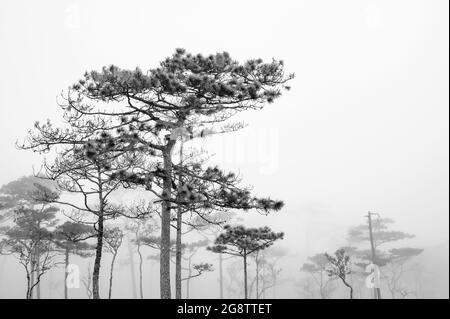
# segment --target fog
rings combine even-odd
[[[347,234],[351,227],[366,223],[368,211],[396,221],[390,227],[416,236],[390,244],[386,248],[413,247],[425,250],[407,264],[421,266],[417,280],[414,271],[405,275],[405,283],[421,285],[417,298],[448,298],[449,187],[448,172],[449,64],[448,1],[229,1],[213,3],[209,1],[128,1],[124,3],[105,1],[15,1],[5,0],[0,8],[0,144],[2,151],[0,170],[0,186],[39,170],[45,156],[16,148],[15,141],[22,141],[35,122],[50,119],[59,125],[64,125],[57,98],[67,87],[80,79],[85,72],[113,64],[125,69],[151,70],[178,48],[207,55],[225,51],[238,61],[261,57],[264,61],[283,59],[286,73],[295,73],[295,78],[289,82],[290,91],[261,110],[250,110],[238,115],[248,126],[238,132],[223,134],[192,142],[187,147],[203,148],[214,155],[210,161],[239,174],[246,185],[251,185],[255,194],[283,200],[286,206],[265,216],[254,211],[237,212],[234,222],[253,227],[268,226],[274,231],[285,233],[284,239],[276,242],[270,249],[285,249],[285,254],[276,261],[281,270],[276,288],[267,289],[267,298],[309,298],[302,286],[309,275],[300,269],[309,256],[325,252],[333,253],[340,247],[349,245]],[[138,298],[138,271],[136,249],[125,239],[119,251],[114,278],[113,298]],[[26,274],[13,256],[0,255],[0,298],[25,298]],[[214,270],[191,280],[190,298],[219,298],[218,256],[202,247],[194,259],[214,264]],[[153,248],[144,247],[144,298],[159,298],[159,263],[145,258],[158,254]],[[64,298],[64,265],[47,272],[41,279],[41,298]],[[240,297],[241,263],[237,257],[224,261],[224,298]],[[110,255],[105,252],[100,277],[100,295],[107,298]],[[136,197],[145,198],[146,193],[122,191],[114,195],[115,200],[125,203]],[[91,260],[74,256],[71,262],[79,265],[84,277]],[[346,288],[337,281],[331,298],[347,298]],[[70,298],[87,298],[85,287],[69,289]],[[363,286],[357,295],[362,298],[372,298],[372,290]],[[187,242],[199,240],[202,236],[192,232],[185,236]],[[389,290],[382,284],[383,297],[390,298]],[[130,267],[130,248],[135,264],[132,271]],[[250,276],[254,276],[254,266],[249,262]],[[361,244],[370,249],[369,242]]]

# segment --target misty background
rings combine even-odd
[[[282,269],[276,298],[302,298],[296,283],[304,274],[299,270],[307,257],[323,251],[332,252],[346,243],[346,234],[349,227],[367,222],[365,216],[369,210],[396,221],[393,228],[417,235],[405,245],[426,249],[418,258],[427,276],[423,298],[448,298],[449,185],[448,128],[449,82],[448,1],[224,1],[129,1],[120,3],[109,1],[5,1],[0,4],[0,148],[0,185],[39,170],[43,157],[37,154],[17,150],[14,142],[22,140],[37,120],[44,121],[48,118],[58,123],[62,114],[56,103],[57,96],[89,70],[98,70],[105,65],[115,64],[122,68],[151,69],[180,46],[193,53],[207,54],[225,51],[239,61],[259,57],[269,61],[273,58],[284,60],[287,72],[295,72],[296,76],[290,83],[292,90],[271,105],[258,112],[248,112],[242,118],[249,126],[238,133],[209,138],[201,142],[223,168],[239,172],[258,194],[282,199],[287,205],[280,211],[265,217],[253,212],[239,213],[245,224],[256,226],[270,225],[273,231],[285,231],[285,239],[276,244],[289,252],[279,263]],[[0,298],[23,298],[25,281],[22,270],[14,259],[0,255]],[[192,280],[191,298],[217,298],[217,271]],[[132,298],[130,275],[125,263],[128,254],[126,244],[119,258],[124,264],[117,269],[114,298]],[[159,289],[157,263],[145,260],[146,297],[157,298]],[[64,277],[63,268],[45,275],[42,281],[42,297],[62,298],[62,283],[51,290],[51,278]],[[83,287],[70,291],[71,297],[86,298]],[[217,256],[202,252],[215,265]],[[107,282],[106,276],[100,280],[104,292]],[[109,257],[105,257],[105,275]],[[84,268],[88,261],[79,259]]]

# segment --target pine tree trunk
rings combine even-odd
[[[257,255],[256,264],[256,299],[259,299],[259,262],[258,258],[259,258]]]
[[[176,295],[176,299],[182,299],[182,213],[180,204],[178,202],[177,212],[176,241],[176,270],[175,277]],[[183,162],[183,141],[181,141],[180,152],[180,167]],[[181,173],[179,173],[178,179],[178,195],[179,193],[182,182],[182,178]],[[180,200],[179,195],[176,196],[178,200]]]
[[[37,257],[36,258],[36,262],[37,276],[39,277],[40,275],[40,270],[41,272],[40,265],[40,254],[39,247],[37,247],[37,251],[36,253]],[[41,297],[40,280],[39,278],[36,286],[36,291],[37,299],[40,299]]]
[[[181,210],[182,209],[178,208],[177,212],[177,216],[176,249],[176,279],[175,277],[176,283],[176,299],[181,299],[182,297],[182,284],[181,280],[182,270],[182,264],[181,266],[182,260],[182,218]]]
[[[27,271],[27,286],[26,295],[26,299],[32,299],[31,291],[32,281],[33,266],[31,266],[31,276],[29,271]]]
[[[128,237],[128,249],[129,253],[130,271],[132,287],[132,293],[133,299],[137,299],[136,293],[136,289],[135,274],[134,261],[132,247],[130,239],[130,237]]]
[[[49,294],[48,299],[53,299],[53,273],[51,270],[48,274],[49,278],[48,283],[48,288]]]
[[[245,249],[244,251],[244,258],[243,256],[244,262],[244,299],[248,299],[248,292],[247,275],[247,257]]]
[[[68,274],[69,256],[69,250],[67,247],[65,250],[65,270],[64,287],[64,299],[68,299],[68,293],[67,282]]]
[[[99,278],[101,263],[103,245],[104,219],[103,212],[104,214],[104,203],[102,187],[103,186],[99,185],[99,205],[97,233],[97,241],[96,254],[94,263],[92,280],[93,288],[93,299],[100,299],[99,286]],[[101,174],[99,168],[98,173],[98,181],[101,182]]]
[[[186,280],[186,299],[189,299],[190,297],[190,280],[192,275],[191,264],[191,258],[193,257],[189,257],[188,266],[188,276]]]
[[[117,254],[115,253],[113,256],[112,263],[111,261],[110,271],[109,286],[108,299],[111,299],[112,294],[113,278],[114,265]]]
[[[100,299],[99,288],[99,277],[101,262],[102,255],[103,239],[103,222],[104,222],[102,214],[98,217],[97,243],[96,252],[94,263],[92,279],[93,289],[93,299]]]
[[[95,252],[94,269],[92,275],[92,299],[100,299],[99,281],[100,277],[100,264],[102,259],[103,241],[103,214],[101,213],[98,218],[97,241],[97,246]]]
[[[163,150],[164,168],[164,172],[165,174],[163,182],[163,195],[164,199],[162,204],[161,229],[161,238],[160,261],[160,293],[161,299],[171,299],[170,271],[170,255],[171,245],[170,241],[171,219],[170,213],[171,209],[170,197],[171,198],[172,183],[171,179],[172,175],[172,160],[171,151],[175,141],[169,141],[167,147]]]
[[[137,250],[139,258],[139,285],[140,297],[141,299],[145,298],[143,296],[143,259],[142,254],[140,250],[140,245],[138,242]]]
[[[35,267],[34,254],[32,255],[31,268],[30,275],[27,295],[27,299],[33,299],[33,289],[35,281]]]
[[[350,299],[353,299],[353,287],[349,284],[346,282],[348,281],[344,280],[346,279],[341,277],[341,279],[345,286],[347,286],[350,290]]]
[[[276,274],[274,274],[274,278],[273,293],[273,298],[275,299],[277,298],[277,294],[276,289],[277,285]]]

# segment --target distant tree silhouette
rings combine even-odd
[[[373,239],[376,253],[376,257],[373,261],[376,265],[380,267],[381,277],[384,280],[392,298],[396,298],[399,294],[403,297],[401,293],[407,290],[401,283],[405,270],[405,266],[412,258],[421,254],[424,249],[409,247],[402,247],[385,249],[386,246],[392,247],[396,242],[414,238],[416,235],[396,230],[391,230],[390,227],[395,221],[388,218],[380,218],[372,222],[373,228]],[[348,232],[348,240],[354,246],[346,247],[347,253],[351,255],[354,264],[364,270],[368,263],[372,263],[372,257],[371,250],[362,248],[370,243],[369,239],[368,226],[363,224],[351,228]],[[359,273],[364,274],[363,270]]]
[[[224,227],[225,232],[219,235],[214,242],[214,246],[208,247],[209,250],[216,253],[222,253],[242,257],[244,264],[244,296],[246,300],[248,297],[247,270],[247,259],[250,254],[263,250],[271,246],[276,240],[283,239],[284,235],[282,232],[276,233],[272,231],[269,227],[253,228],[246,228],[243,226],[230,226],[228,225]]]
[[[328,275],[331,277],[336,277],[340,279],[346,287],[350,288],[350,299],[353,299],[353,289],[352,285],[348,281],[348,275],[351,274],[351,269],[350,256],[344,251],[346,250],[341,248],[336,251],[334,255],[330,255],[326,252],[325,255],[331,265],[327,268]]]
[[[105,240],[105,248],[112,254],[112,258],[110,266],[109,287],[108,295],[108,299],[111,299],[112,294],[113,280],[113,275],[115,262],[118,252],[119,248],[121,247],[124,235],[123,231],[119,227],[115,227],[110,229],[106,229],[104,236]]]
[[[310,274],[314,284],[318,287],[320,299],[328,299],[333,290],[332,284],[333,278],[328,275],[327,268],[329,267],[330,263],[326,255],[322,253],[323,254],[318,254],[308,257],[308,261],[302,265],[301,270],[302,271]],[[312,285],[307,285],[308,289],[310,289]]]
[[[11,254],[15,256],[23,267],[26,273],[27,283],[26,296],[27,300],[33,298],[33,290],[40,282],[43,275],[49,270],[57,264],[54,244],[53,240],[54,236],[52,229],[56,224],[55,213],[59,209],[55,207],[43,205],[41,209],[28,208],[22,207],[15,211],[14,222],[14,226],[6,226],[1,229],[6,238],[3,238],[0,245],[7,254]]]
[[[59,247],[64,251],[65,266],[64,289],[64,299],[68,298],[67,280],[68,274],[68,268],[70,261],[70,254],[75,254],[84,257],[90,257],[96,247],[86,242],[87,240],[96,236],[96,233],[93,227],[83,224],[67,221],[64,223],[57,226],[54,232],[54,241],[57,247]]]

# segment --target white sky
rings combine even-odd
[[[31,172],[32,165],[39,166],[41,156],[15,149],[14,142],[25,136],[35,121],[60,117],[55,97],[85,72],[112,63],[124,68],[150,69],[180,46],[193,53],[211,53],[227,51],[238,60],[259,57],[264,59],[279,58],[285,61],[287,71],[297,73],[290,92],[265,110],[247,115],[248,130],[238,134],[260,134],[260,139],[229,137],[227,142],[240,141],[251,147],[258,141],[256,152],[270,156],[257,162],[247,155],[238,160],[236,153],[230,155],[221,143],[213,143],[224,166],[239,170],[248,184],[254,184],[256,193],[286,200],[286,207],[278,216],[250,218],[257,224],[270,224],[273,229],[287,231],[285,243],[300,255],[315,253],[343,240],[347,226],[364,222],[364,215],[369,209],[396,220],[398,228],[415,234],[422,245],[433,245],[448,240],[448,175],[449,81],[448,0],[404,1],[172,1],[115,1],[18,1],[2,0],[0,7],[0,148],[0,185]]]

